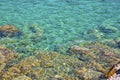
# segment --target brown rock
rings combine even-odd
[[[0,45],[0,51],[1,55],[3,55],[7,61],[11,61],[10,60],[15,58],[19,55],[17,54],[16,53],[16,52],[4,47],[1,47]]]
[[[120,74],[119,70],[120,72],[120,62],[116,63],[118,64],[113,65],[109,71],[105,74],[105,77],[109,78],[115,75],[116,74]]]
[[[11,25],[4,25],[6,26],[1,26],[0,29],[0,37],[12,37],[21,35],[21,33],[18,29]]]
[[[1,47],[0,45],[0,72],[4,69],[8,62],[9,62],[13,59],[19,55],[17,54],[15,54],[17,53],[13,51],[4,47]]]

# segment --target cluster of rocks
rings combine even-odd
[[[54,52],[45,52],[37,51],[33,52],[36,54],[27,57],[23,57],[17,54],[16,52],[4,47],[0,47],[0,75],[1,79],[0,80],[4,80],[3,79],[7,80],[11,79],[12,80],[21,80],[25,79],[32,80],[34,79],[38,80],[42,79],[49,80],[88,80],[100,80],[104,79],[111,80],[117,80],[115,79],[119,78],[120,72],[120,60],[119,51],[109,47],[109,46],[101,44],[102,43],[92,43],[84,46],[71,46],[69,50],[70,55],[65,55]]]
[[[78,78],[74,76],[74,72],[73,70],[78,67],[81,63],[82,62],[73,57],[67,55],[63,55],[55,52],[45,52],[37,51],[35,52],[36,54],[30,56],[24,57],[23,57],[15,52],[7,48],[1,47],[0,48],[0,76],[0,80],[75,80],[75,78]]]
[[[120,60],[119,49],[112,48],[107,45],[100,43],[96,43],[98,42],[94,43],[87,44],[83,46],[79,46],[75,45],[70,47],[68,51],[69,53],[69,55],[65,55],[53,52],[42,52],[38,51],[36,52],[34,51],[35,54],[26,58],[19,58],[17,53],[5,47],[0,47],[0,80],[10,80],[8,79],[15,80],[24,80],[22,79],[30,80],[34,79],[39,80],[39,79],[48,80],[90,80],[100,80],[104,79],[111,80],[115,80],[120,79]],[[18,29],[11,25],[6,25],[4,26],[0,26],[0,37],[16,37],[22,35],[22,32],[18,30]],[[29,37],[25,37],[35,42],[37,41],[34,39],[38,39],[39,40],[40,35],[41,37],[41,30],[37,29],[38,28],[34,26],[30,26],[29,29],[31,33],[31,34],[26,35]],[[105,33],[111,33],[117,31],[116,29],[112,28],[105,28],[101,27],[100,30]],[[119,48],[120,44],[120,42],[118,41],[116,41],[117,47]]]

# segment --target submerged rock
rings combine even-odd
[[[56,52],[52,52],[44,51],[46,52],[40,51],[35,51],[34,54],[27,57],[24,57],[20,56],[14,60],[13,60],[15,57],[15,52],[6,48],[0,47],[0,80],[20,80],[24,79],[33,80],[103,80],[101,79],[105,80],[100,76],[103,75],[109,79],[112,75],[114,78],[114,74],[118,74],[117,77],[119,74],[120,72],[119,67],[119,63],[111,69],[110,69],[113,64],[119,61],[120,61],[120,55],[118,55],[114,49],[106,45],[104,45],[100,43],[90,43],[83,46],[74,46],[70,47],[69,51],[71,54],[72,55],[60,54]],[[11,64],[12,62],[12,66]],[[111,78],[110,80],[112,80]]]
[[[9,67],[6,67],[10,64],[9,62],[2,66],[2,68],[0,74],[0,80],[24,80],[22,79],[29,80],[75,80],[77,77],[74,76],[73,69],[78,68],[79,65],[82,64],[78,59],[67,55],[63,55],[55,52],[49,52],[45,51],[47,52],[36,51],[34,55],[22,58],[21,57],[23,56],[20,56],[13,61],[11,60],[8,61],[14,62],[12,63],[14,64]],[[3,57],[4,62],[5,60],[6,62],[6,57]],[[1,57],[3,56],[0,55],[0,59],[2,59]],[[7,49],[6,52],[7,54]],[[1,69],[1,65],[0,67]],[[13,58],[14,60],[14,57]]]
[[[3,55],[6,59],[6,61],[10,61],[12,59],[17,57],[17,53],[16,52],[4,47],[1,47],[0,45],[0,51],[1,55]]]
[[[4,25],[6,26],[1,26],[0,29],[0,37],[13,37],[21,35],[21,33],[18,29],[11,25]]]
[[[83,62],[83,63],[80,68],[85,67],[85,68],[84,70],[86,69],[86,71],[85,71],[82,70],[84,72],[76,74],[80,76],[82,75],[80,74],[83,74],[82,78],[79,79],[82,79],[84,75],[84,78],[88,78],[88,76],[86,74],[90,75],[92,73],[85,72],[89,70],[92,70],[96,72],[98,72],[102,74],[106,73],[107,69],[108,71],[110,67],[115,63],[119,61],[120,56],[117,52],[116,54],[117,50],[116,52],[113,48],[110,48],[109,46],[101,44],[102,43],[92,43],[84,46],[79,47],[81,46],[72,46],[69,50],[69,51],[71,54],[72,55],[76,55],[76,56],[79,60]],[[90,76],[91,78],[93,80],[92,78],[94,78],[95,74],[94,74]],[[98,79],[100,76],[101,75],[97,75]],[[85,80],[90,80],[90,78],[88,79]],[[79,70],[78,71],[79,73]]]
[[[77,69],[76,68],[75,73],[80,79],[85,80],[99,80],[99,75],[100,77],[101,73],[93,70],[92,69],[88,69],[84,67],[82,68]]]
[[[13,59],[17,57],[19,55],[17,53],[11,50],[4,47],[1,47],[0,45],[0,72],[2,72],[5,68],[8,62],[9,62]]]

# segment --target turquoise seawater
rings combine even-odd
[[[25,52],[25,48],[33,50],[36,49],[45,50],[49,50],[58,51],[62,49],[67,48],[71,45],[85,42],[90,41],[103,41],[107,39],[116,39],[120,37],[120,0],[0,0],[0,26],[5,25],[9,25],[7,24],[13,25],[19,29],[24,33],[24,36],[18,37],[9,38],[3,37],[5,38],[0,38],[0,44],[4,44],[11,48],[15,48],[16,50]],[[31,26],[35,26],[36,30],[38,30],[37,34],[32,33],[29,28]]]

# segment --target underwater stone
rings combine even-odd
[[[13,59],[17,57],[19,55],[17,53],[11,50],[4,47],[0,46],[0,74],[2,72],[8,63],[9,62]]]
[[[81,80],[99,80],[99,75],[100,77],[101,73],[93,70],[92,69],[88,69],[84,67],[82,68],[80,68],[75,70],[75,74],[80,77]]]
[[[21,33],[18,29],[11,25],[6,25],[4,26],[0,26],[0,37],[11,37],[20,36],[21,34]]]
[[[18,55],[16,52],[4,47],[1,47],[0,45],[0,53],[5,57],[7,61],[9,61],[17,57]]]

